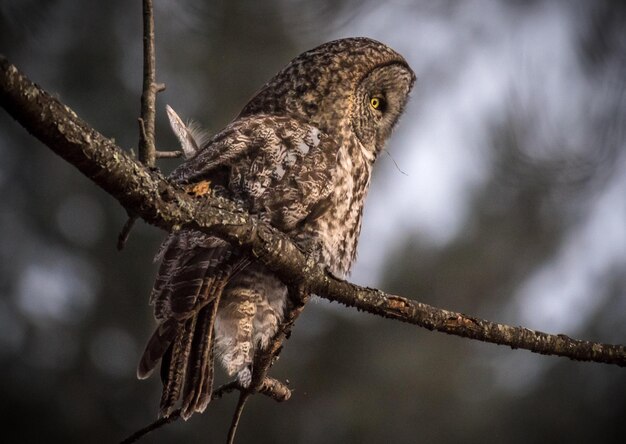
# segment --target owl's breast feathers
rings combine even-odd
[[[361,208],[369,180],[370,167],[361,154],[356,141],[335,140],[315,127],[288,117],[261,115],[236,120],[214,137],[200,153],[176,169],[171,176],[178,183],[189,184],[208,179],[214,186],[225,189],[228,196],[244,204],[246,210],[291,236],[305,247],[311,244],[321,247],[323,261],[335,274],[344,275],[355,257],[356,241],[360,227]]]

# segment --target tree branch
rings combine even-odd
[[[172,151],[156,151],[156,158],[166,158],[170,159],[175,158],[179,158],[183,156],[183,152],[179,150],[176,150]]]
[[[289,286],[300,286],[317,295],[377,315],[418,325],[431,330],[532,351],[538,353],[562,356],[581,361],[593,361],[626,366],[626,350],[624,346],[576,340],[564,335],[552,335],[520,327],[512,327],[437,308],[398,296],[390,295],[378,290],[356,286],[333,276],[301,252],[286,235],[259,221],[229,201],[214,197],[195,198],[188,195],[157,172],[145,168],[79,118],[74,112],[31,82],[4,58],[0,56],[0,104],[27,130],[55,152],[73,165],[116,199],[129,211],[140,216],[147,222],[168,231],[176,230],[185,227],[216,235],[242,247],[261,261]]]
[[[160,85],[156,84],[156,69],[154,35],[154,24],[152,0],[143,0],[143,89],[141,100],[141,116],[139,119],[140,133],[140,137],[138,149],[139,161],[152,168],[155,164],[156,156],[155,131],[156,105],[156,94],[164,89],[164,85]]]
[[[120,442],[120,444],[131,444],[138,441],[146,435],[166,425],[179,419],[181,414],[181,408],[174,410],[168,417],[162,417],[148,425],[138,430]],[[224,394],[229,393],[235,390],[239,390],[240,388],[237,382],[233,381],[219,387],[213,391],[211,398],[213,400],[221,398]]]
[[[153,6],[152,0],[143,0],[142,14],[143,18],[143,81],[141,101],[141,115],[138,119],[139,129],[138,157],[140,162],[149,167],[154,167],[156,158],[163,157],[177,157],[167,153],[161,153],[156,150],[155,133],[156,109],[156,95],[165,89],[165,84],[156,84],[156,66]],[[137,217],[135,214],[128,212],[129,216],[118,237],[117,247],[120,251],[124,248]]]

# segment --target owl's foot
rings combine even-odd
[[[296,247],[305,255],[314,262],[318,263],[322,262],[323,256],[323,247],[322,243],[319,239],[309,238],[301,239],[303,238],[297,239],[299,238],[294,239]]]

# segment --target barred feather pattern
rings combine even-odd
[[[198,138],[196,129],[186,127],[173,110],[167,109],[170,120],[187,158],[170,176],[172,181],[191,187],[200,182],[209,184],[212,193],[235,200],[248,212],[288,235],[304,250],[339,276],[347,274],[355,258],[363,207],[374,162],[403,110],[415,77],[402,56],[380,43],[364,37],[330,42],[297,57],[262,88],[234,121],[208,140]],[[157,256],[160,265],[150,298],[158,325],[147,346],[138,368],[138,378],[148,377],[160,361],[163,386],[160,414],[167,417],[180,402],[183,419],[204,410],[210,401],[213,379],[213,360],[218,358],[228,375],[235,376],[244,387],[251,382],[254,353],[267,347],[281,322],[287,295],[287,287],[266,268],[223,240],[197,231],[184,229],[169,235]],[[382,106],[373,109],[370,100],[373,96]]]

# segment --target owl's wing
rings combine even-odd
[[[259,126],[259,120],[252,118],[235,120],[219,133],[215,135],[205,144],[201,147],[197,154],[178,166],[170,175],[170,179],[180,183],[192,183],[204,179],[211,178],[220,167],[230,165],[244,154],[255,150],[265,142],[258,138]]]
[[[181,183],[192,183],[205,179],[214,180],[228,189],[234,197],[245,203],[249,212],[258,214],[281,230],[289,232],[302,220],[322,212],[322,202],[332,191],[339,149],[335,141],[315,127],[288,117],[258,115],[235,121],[215,137],[195,156],[174,170],[170,177]]]

